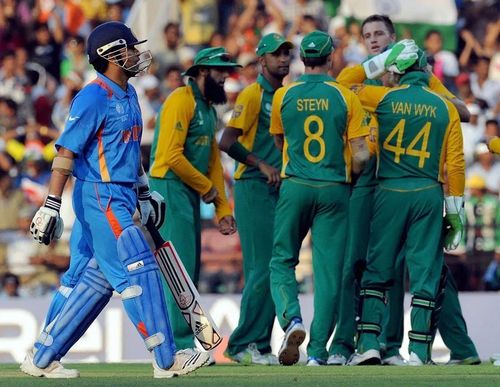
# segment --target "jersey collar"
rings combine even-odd
[[[405,74],[401,76],[399,83],[401,85],[405,84],[419,86],[426,86],[426,88],[429,84],[429,75],[427,72],[419,71],[412,71],[410,72]]]
[[[99,78],[104,82],[105,82],[107,86],[111,88],[113,94],[116,98],[121,99],[125,97],[131,92],[131,88],[129,84],[127,84],[127,90],[125,91],[117,84],[113,81],[104,75],[100,73],[97,73],[98,77]]]
[[[256,81],[265,91],[272,93],[274,93],[275,90],[274,89],[268,80],[261,74],[259,74]]]
[[[322,82],[335,81],[335,79],[326,74],[303,74],[303,75],[299,77],[297,81],[301,82]]]
[[[204,98],[196,82],[193,78],[189,78],[188,84],[192,89],[195,99],[204,99]]]

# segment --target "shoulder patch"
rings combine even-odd
[[[244,106],[240,104],[239,104],[235,106],[232,114],[232,118],[238,118],[241,114],[243,112]]]
[[[184,130],[181,122],[179,121],[177,121],[175,125],[175,130],[179,131],[183,131]]]

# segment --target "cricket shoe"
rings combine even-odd
[[[281,365],[291,365],[295,364],[299,361],[300,355],[299,347],[303,343],[305,339],[306,333],[304,326],[301,319],[297,318],[293,318],[291,322],[286,330],[284,339],[280,349],[278,353],[278,359]]]
[[[153,360],[154,378],[170,378],[187,374],[205,365],[209,362],[210,357],[208,353],[195,350],[189,347],[188,349],[180,350],[175,353],[174,363],[172,365],[169,369],[163,369],[158,366],[155,359]]]
[[[29,375],[37,377],[42,377],[58,379],[74,378],[78,378],[80,375],[79,371],[75,369],[68,369],[64,368],[62,364],[58,361],[53,361],[45,368],[41,368],[37,367],[34,363],[34,353],[31,348],[27,353],[25,358],[20,367],[21,371]]]
[[[436,365],[435,361],[429,360],[427,362],[423,362],[415,352],[412,352],[411,351],[409,360],[408,365],[413,366],[433,365]]]
[[[346,365],[347,361],[347,358],[344,356],[340,354],[334,354],[330,356],[329,356],[327,360],[327,365],[341,366]]]
[[[352,355],[347,365],[351,366],[364,365],[380,365],[381,361],[380,352],[374,349],[370,349],[363,353],[356,353]]]
[[[262,354],[263,357],[267,359],[268,365],[272,365],[271,366],[275,365],[279,365],[279,362],[277,356],[276,356],[270,352],[268,353]]]
[[[314,357],[308,357],[307,361],[306,366],[322,366],[326,365],[326,362],[324,360]]]
[[[407,366],[408,364],[408,362],[399,354],[392,356],[382,359],[381,363],[382,365],[399,366]]]
[[[445,364],[448,365],[477,365],[481,364],[481,360],[477,357],[473,356],[474,357],[468,357],[464,359],[451,359]]]
[[[226,357],[240,364],[245,365],[257,364],[260,365],[270,365],[268,357],[263,355],[259,352],[255,343],[250,343],[246,349],[234,355],[229,355],[226,350],[224,354]]]

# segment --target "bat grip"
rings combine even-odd
[[[151,218],[152,217],[150,217],[147,222],[146,227],[150,234],[154,242],[155,246],[157,249],[161,247],[164,243],[165,242],[157,228],[155,226]]]

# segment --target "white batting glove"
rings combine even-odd
[[[50,244],[52,240],[60,238],[64,228],[64,224],[62,219],[59,214],[61,203],[61,199],[55,196],[49,195],[46,199],[45,204],[36,213],[30,226],[30,231],[34,238],[38,243],[42,243],[46,245]]]

